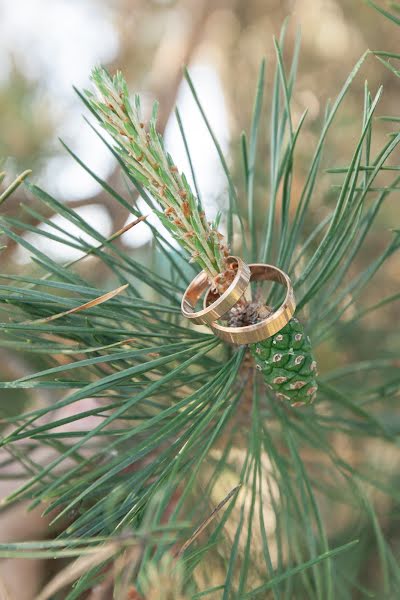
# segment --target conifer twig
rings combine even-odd
[[[206,270],[216,287],[224,282],[224,272],[228,271],[226,259],[230,254],[222,235],[218,232],[216,224],[207,221],[200,199],[195,196],[184,174],[179,172],[171,157],[164,147],[163,141],[157,130],[157,102],[153,107],[152,116],[147,124],[143,119],[139,95],[135,95],[133,103],[130,102],[128,88],[122,75],[119,71],[112,78],[104,68],[97,68],[91,73],[96,93],[86,92],[89,103],[104,127],[118,145],[118,151],[132,175],[150,194],[156,201],[162,210],[154,209],[161,221],[190,256],[190,261],[196,261]]]

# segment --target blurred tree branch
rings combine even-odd
[[[167,27],[159,43],[154,55],[152,65],[146,77],[146,86],[151,95],[159,99],[160,109],[158,123],[160,132],[164,133],[167,124],[174,107],[178,90],[182,79],[182,69],[184,65],[189,64],[192,56],[202,39],[205,24],[211,13],[219,8],[223,2],[207,0],[200,0],[194,4],[190,13],[191,20],[183,35],[178,37]],[[123,227],[129,215],[128,211],[116,202],[113,197],[102,191],[89,197],[67,202],[75,210],[88,206],[100,205],[106,209],[111,219],[113,232],[117,231]],[[7,216],[18,216],[21,204],[26,204],[36,209],[37,201],[23,190],[13,196],[11,201],[6,203],[2,209]],[[108,179],[108,183],[116,189],[121,187],[119,166],[116,166]],[[16,245],[8,239],[7,247],[3,252],[3,259],[12,262],[12,255]],[[26,221],[32,225],[40,225],[39,220],[26,216]],[[49,210],[44,215],[48,220],[54,213]],[[122,238],[115,242],[123,247],[124,243]],[[171,61],[171,51],[174,57]],[[181,5],[186,4],[182,0]]]

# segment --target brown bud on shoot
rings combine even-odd
[[[192,252],[191,257],[189,260],[190,263],[194,263],[200,255],[198,251],[194,251],[196,252]]]
[[[184,201],[182,205],[183,215],[184,213],[185,218],[189,218],[191,214],[190,206],[188,202],[186,201]]]

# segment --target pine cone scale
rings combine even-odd
[[[297,318],[293,318],[281,331],[266,340],[250,346],[250,351],[255,360],[257,369],[261,372],[268,388],[274,391],[277,397],[281,400],[288,402],[294,407],[312,403],[315,399],[318,386],[316,379],[317,373],[315,360],[312,353],[310,339],[305,333],[302,325]]]

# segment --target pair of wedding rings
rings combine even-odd
[[[227,342],[240,345],[258,342],[268,338],[281,330],[290,320],[295,312],[296,306],[292,284],[286,273],[274,266],[260,263],[247,264],[238,257],[230,256],[227,262],[237,271],[232,282],[223,294],[219,296],[211,291],[207,274],[204,270],[192,280],[183,296],[181,306],[182,314],[196,324],[209,325],[216,336]],[[249,285],[252,281],[272,281],[282,284],[286,289],[286,293],[283,303],[271,314],[257,323],[240,327],[232,327],[219,324],[217,320],[225,315],[235,306],[245,293]],[[203,310],[195,311],[198,302],[204,294]]]

